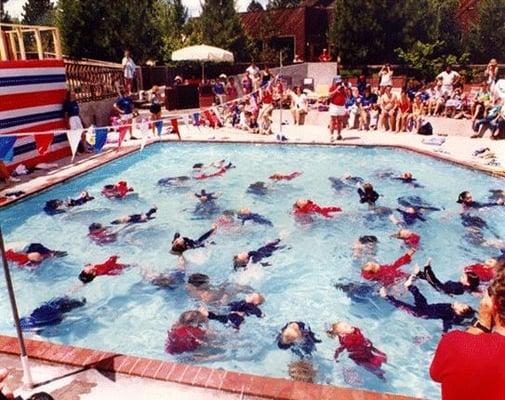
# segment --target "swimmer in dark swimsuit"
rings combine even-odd
[[[499,198],[496,202],[484,203],[480,203],[473,200],[472,194],[468,191],[464,191],[459,194],[458,198],[457,203],[462,204],[463,211],[471,209],[477,209],[490,207],[497,206],[503,206],[505,203],[505,198]]]
[[[242,225],[244,225],[246,221],[251,221],[261,225],[273,226],[272,222],[263,216],[260,215],[256,213],[252,213],[250,209],[246,208],[241,208],[237,214],[237,218],[242,221]]]
[[[374,189],[371,183],[365,183],[360,189],[359,187],[357,191],[358,193],[360,198],[360,202],[361,204],[366,203],[371,206],[374,206],[376,201],[379,199],[380,196]]]
[[[262,196],[267,195],[270,189],[264,182],[259,181],[249,185],[247,192],[258,196]]]
[[[392,296],[387,294],[387,291],[384,287],[380,289],[380,295],[389,301],[393,306],[404,310],[416,317],[426,319],[441,319],[443,322],[443,331],[446,332],[451,329],[453,325],[462,325],[465,319],[471,319],[475,312],[471,307],[466,304],[456,302],[452,303],[442,303],[428,304],[425,297],[421,293],[417,287],[412,284],[414,276],[412,275],[405,283],[405,285],[414,297],[414,305],[406,303],[397,299]]]
[[[419,271],[419,267],[415,268],[414,272],[417,278],[425,280],[434,288],[438,291],[450,295],[461,295],[467,293],[480,293],[479,287],[480,283],[479,277],[473,272],[464,272],[459,281],[447,281],[443,283],[436,277],[431,265],[431,260],[430,258],[424,267],[423,271]]]
[[[123,181],[119,181],[118,183],[114,184],[105,185],[101,192],[105,197],[109,198],[118,198],[120,199],[126,197],[129,193],[134,191],[133,188],[128,186],[127,182]]]
[[[161,288],[173,289],[185,283],[185,270],[181,269],[180,269],[166,273],[157,274],[151,271],[144,270],[142,275],[144,279],[154,286]]]
[[[229,323],[233,328],[238,330],[244,321],[246,316],[254,315],[259,318],[263,318],[263,313],[260,309],[259,306],[264,303],[265,299],[260,293],[252,293],[246,296],[245,300],[237,301],[228,304],[229,312],[221,315],[210,311],[208,313],[208,320],[216,320],[224,324]]]
[[[233,257],[233,263],[235,272],[241,268],[246,269],[249,263],[259,263],[262,259],[270,257],[277,250],[283,249],[286,246],[278,246],[281,240],[277,238],[277,240],[270,242],[256,250],[247,252],[243,252]],[[270,265],[265,263],[264,266]]]
[[[155,218],[153,215],[157,212],[157,207],[154,207],[144,214],[135,214],[121,217],[111,222],[114,225],[123,224],[144,223]]]
[[[358,241],[354,244],[353,249],[353,258],[357,259],[373,257],[376,253],[378,240],[376,236],[372,235],[365,235],[359,237]]]
[[[105,226],[99,223],[92,223],[88,228],[89,232],[88,233],[88,237],[94,242],[99,245],[109,244],[115,242],[117,239],[117,231],[113,231],[111,227]]]
[[[387,362],[387,355],[383,352],[379,350],[373,345],[371,341],[364,336],[359,328],[352,326],[346,322],[339,322],[332,324],[330,329],[325,333],[331,338],[338,338],[340,345],[336,350],[334,354],[334,358],[338,363],[338,356],[347,349],[350,359],[375,375],[379,378],[384,380],[385,371],[381,369],[382,364]]]
[[[43,261],[49,258],[56,257],[63,257],[67,255],[68,252],[51,250],[39,243],[32,243],[25,247],[22,252],[17,252],[12,249],[6,249],[5,256],[8,262],[14,263],[20,266],[32,266],[40,264]]]
[[[77,308],[84,306],[86,303],[86,299],[77,300],[66,297],[62,297],[53,299],[42,305],[33,311],[30,316],[21,318],[20,321],[21,330],[39,331],[45,328],[45,327],[57,325],[63,321],[64,315]]]
[[[489,192],[491,193],[488,197],[489,200],[495,202],[502,200],[505,200],[505,191],[500,189],[490,189]]]
[[[177,177],[169,177],[160,179],[157,184],[160,186],[170,187],[175,186],[179,186],[187,183],[191,178],[188,176],[179,176]]]
[[[409,185],[415,188],[423,188],[424,186],[416,182],[418,181],[413,177],[413,175],[410,171],[406,171],[399,176],[390,175],[391,179],[396,180]]]
[[[391,221],[396,224],[399,225],[403,224],[409,226],[415,224],[418,219],[423,222],[427,221],[423,214],[422,209],[418,209],[414,207],[408,207],[404,209],[396,208],[396,211],[399,212],[402,218],[402,221],[400,221],[393,215],[390,216]]]
[[[175,233],[172,243],[171,252],[177,255],[182,255],[186,251],[192,249],[200,248],[205,246],[207,239],[217,230],[216,226],[213,226],[212,229],[205,233],[200,237],[196,240],[191,239],[186,237],[181,237],[180,233]]]
[[[88,192],[83,191],[78,198],[74,199],[69,199],[64,201],[57,199],[53,199],[46,202],[44,209],[45,212],[50,215],[53,215],[66,212],[70,208],[77,206],[80,206],[90,201],[94,200],[94,197],[90,196]]]
[[[290,322],[283,327],[277,337],[277,344],[280,349],[289,349],[302,358],[306,356],[310,356],[316,349],[316,344],[321,342],[304,322]]]
[[[199,192],[201,193],[194,193],[195,197],[199,199],[201,203],[212,202],[213,200],[217,200],[219,198],[212,192],[207,192],[203,189]]]
[[[112,256],[102,264],[87,264],[81,272],[78,277],[80,281],[86,284],[94,280],[98,276],[102,276],[106,275],[110,276],[121,275],[122,271],[130,266],[126,264],[121,264],[117,262],[119,256]]]
[[[277,181],[281,181],[283,180],[290,181],[302,175],[302,173],[300,172],[296,172],[296,171],[286,175],[278,173],[274,174],[273,175],[269,177],[269,179]]]
[[[208,319],[200,310],[192,310],[182,313],[177,322],[170,328],[165,346],[165,351],[170,354],[178,354],[195,351],[206,341],[206,335]]]
[[[334,177],[330,177],[328,178],[332,184],[332,188],[338,192],[340,192],[345,189],[351,189],[364,182],[363,178],[359,177],[354,177],[350,175],[346,174],[348,175],[345,175],[341,178]]]

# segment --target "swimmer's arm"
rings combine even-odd
[[[334,356],[334,360],[337,362],[338,362],[338,358],[340,354],[341,353],[345,350],[345,346],[341,345],[335,350]]]
[[[398,220],[392,213],[389,217],[389,220],[395,225],[400,226],[402,225],[400,220]]]

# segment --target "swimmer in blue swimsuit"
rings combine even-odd
[[[122,224],[144,223],[155,218],[152,214],[155,214],[157,210],[157,207],[154,207],[144,214],[135,214],[127,216],[120,217],[120,218],[113,221],[110,223],[115,225]]]
[[[241,268],[246,268],[250,262],[254,263],[258,263],[264,258],[272,256],[275,251],[283,248],[286,246],[278,246],[281,240],[277,238],[277,240],[270,242],[256,250],[247,252],[240,253],[233,258],[234,270],[236,271]],[[261,265],[265,266],[270,265],[266,263]]]
[[[410,314],[422,319],[441,319],[443,322],[443,331],[446,332],[451,329],[453,325],[462,325],[465,320],[472,318],[475,312],[471,307],[466,304],[456,302],[452,303],[440,303],[428,304],[427,300],[421,293],[417,287],[412,284],[414,276],[411,276],[405,283],[405,285],[414,298],[414,304],[405,303],[388,294],[384,287],[380,289],[380,295],[391,303],[395,307],[406,311]]]
[[[251,221],[261,225],[273,226],[272,222],[265,217],[260,215],[256,213],[252,213],[250,209],[246,208],[242,208],[237,214],[237,218],[242,221],[242,225],[244,225],[246,221]]]
[[[259,181],[252,184],[250,184],[247,190],[247,193],[250,193],[258,196],[262,196],[267,195],[270,189],[264,182],[260,181]]]
[[[199,192],[201,193],[194,193],[195,197],[199,199],[201,203],[211,202],[218,199],[218,197],[212,192],[207,192],[203,189]]]
[[[86,299],[76,300],[78,299],[72,299],[68,297],[61,297],[53,299],[42,305],[33,311],[30,316],[21,318],[20,321],[21,328],[24,330],[39,331],[48,326],[56,325],[62,322],[65,314],[77,308],[84,306],[86,303]]]
[[[180,176],[176,177],[169,177],[160,179],[157,184],[160,186],[167,187],[180,186],[187,183],[192,179],[188,176]]]
[[[303,322],[290,322],[283,327],[277,337],[277,344],[280,349],[289,349],[302,358],[307,356],[311,356],[316,349],[316,343],[320,343],[322,340],[317,339],[315,335],[311,330],[310,327]]]
[[[360,199],[360,203],[362,204],[366,203],[370,206],[374,206],[377,200],[378,200],[380,196],[374,189],[371,183],[365,183],[362,187],[358,188],[357,192],[358,192]]]
[[[215,232],[217,228],[213,225],[212,229],[205,233],[196,240],[191,239],[186,237],[181,237],[179,232],[175,233],[172,243],[171,252],[172,254],[181,255],[186,251],[192,249],[200,248],[205,246],[207,239]]]
[[[244,321],[246,316],[254,315],[259,318],[263,318],[263,313],[259,307],[260,305],[264,303],[264,297],[258,293],[252,293],[246,296],[245,300],[237,301],[228,304],[229,310],[228,314],[218,314],[208,311],[208,320],[216,320],[224,324],[229,323],[233,328],[238,330]]]
[[[76,199],[70,199],[63,201],[64,200],[54,199],[50,200],[45,203],[44,211],[49,215],[53,215],[66,212],[70,208],[77,206],[81,206],[86,203],[95,199],[91,196],[86,191],[81,193],[81,195]]]

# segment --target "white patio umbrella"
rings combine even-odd
[[[202,82],[204,79],[204,62],[234,62],[234,58],[233,53],[223,49],[206,45],[196,45],[187,47],[177,50],[172,53],[172,61],[197,61],[201,63],[202,67]]]

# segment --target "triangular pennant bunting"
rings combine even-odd
[[[174,119],[171,119],[172,130],[171,132],[172,134],[176,134],[179,138],[180,141],[181,139],[179,130],[179,126],[177,118],[172,118]]]
[[[5,161],[12,161],[14,154],[13,150],[17,137],[15,136],[6,136],[4,137],[0,137],[0,160]]]
[[[54,134],[42,134],[40,135],[34,135],[34,138],[39,155],[44,155],[48,150],[52,143],[54,138]]]
[[[193,125],[197,127],[201,126],[200,125],[200,113],[197,112],[193,114]]]
[[[159,121],[155,121],[154,124],[158,135],[160,136],[162,135],[163,121],[161,120],[157,120]]]
[[[67,137],[70,147],[72,155],[72,161],[73,161],[77,152],[77,149],[79,144],[81,140],[82,134],[83,131],[79,130],[70,130],[72,131],[67,131]]]
[[[106,128],[95,128],[94,132],[95,134],[95,140],[94,147],[97,152],[100,152],[105,144],[107,140],[108,128],[104,127]]]
[[[119,134],[118,141],[118,147],[121,147],[123,141],[126,135],[126,134],[129,130],[129,126],[119,126],[118,129]]]

